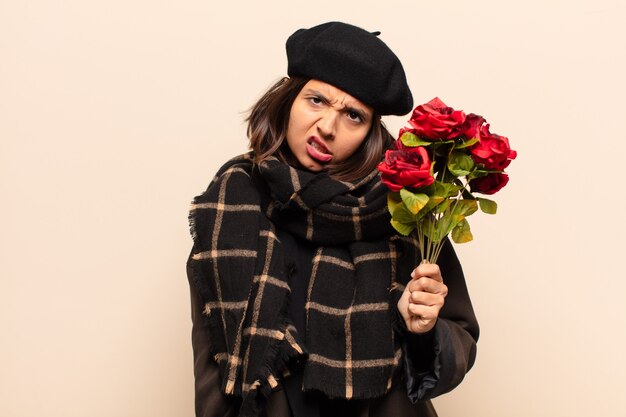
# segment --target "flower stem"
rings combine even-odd
[[[424,233],[422,225],[418,222],[417,226],[418,244],[420,251],[420,255],[422,262],[424,259]]]

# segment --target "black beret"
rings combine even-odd
[[[371,107],[381,115],[403,115],[412,110],[413,100],[402,65],[398,58],[384,42],[377,37],[378,33],[371,33],[358,27],[340,22],[329,22],[307,29],[300,29],[291,35],[286,42],[289,76],[305,76],[326,82],[346,92]]]

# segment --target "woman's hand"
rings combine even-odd
[[[409,331],[413,333],[423,333],[427,332],[433,328],[437,320],[438,316],[448,292],[447,286],[443,282],[443,280],[438,264],[424,264],[417,266],[411,274],[412,279],[407,285],[397,305],[397,307],[403,318]]]

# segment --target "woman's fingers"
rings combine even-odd
[[[438,315],[439,309],[428,306],[418,304],[414,304],[410,303],[408,307],[410,315],[418,317],[424,321],[427,322],[437,319]]]
[[[447,287],[441,279],[437,280],[430,277],[420,277],[422,278],[413,279],[409,282],[407,287],[410,292],[424,292],[438,294],[447,295]]]
[[[420,264],[411,274],[412,278],[406,287],[398,305],[409,331],[416,333],[423,333],[432,329],[436,322],[440,311],[444,304],[448,292],[448,288],[443,282],[440,269],[436,264]]]
[[[443,282],[441,272],[439,266],[436,264],[430,264],[424,263],[416,267],[411,274],[412,279],[418,279],[422,277],[428,277],[439,282]]]
[[[444,295],[440,294],[435,294],[427,292],[419,291],[412,291],[410,295],[409,301],[414,304],[418,304],[426,306],[438,306],[436,305],[442,306],[444,302]]]

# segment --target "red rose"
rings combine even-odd
[[[510,149],[508,138],[489,132],[489,124],[481,126],[479,135],[480,141],[470,148],[471,155],[475,162],[483,164],[485,169],[492,170],[504,170],[517,155],[516,151]]]
[[[482,116],[471,113],[466,116],[466,120],[464,124],[462,134],[469,140],[479,136],[480,128],[481,128],[485,122],[485,120]]]
[[[448,140],[459,136],[463,131],[464,124],[466,120],[466,115],[461,111],[457,111],[452,108],[445,105],[437,96],[429,102],[415,108],[408,123],[412,126],[411,132],[424,139],[439,140]]]
[[[385,159],[377,167],[381,174],[382,181],[391,191],[398,192],[402,187],[418,188],[430,185],[435,181],[431,171],[431,162],[425,147],[406,147],[402,145],[400,141],[396,141],[396,150],[386,150]]]
[[[493,194],[500,190],[508,183],[509,179],[508,175],[503,173],[490,173],[488,175],[474,179],[469,182],[470,187],[472,192],[476,192],[484,194]]]

